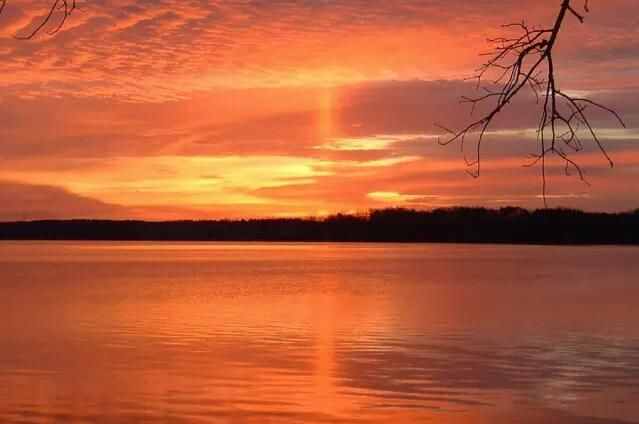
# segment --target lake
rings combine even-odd
[[[464,423],[639,423],[639,248],[441,245],[345,244],[1,242],[0,249],[0,423],[8,423]]]

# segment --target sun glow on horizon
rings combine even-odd
[[[491,206],[512,202],[525,207],[540,207],[540,169],[522,167],[537,150],[533,99],[523,98],[487,132],[482,152],[483,177],[470,180],[459,145],[439,146],[443,132],[436,124],[457,129],[468,123],[470,110],[457,102],[460,96],[477,94],[475,84],[463,81],[482,60],[477,54],[487,46],[485,39],[497,34],[504,19],[521,20],[520,6],[464,1],[453,7],[443,2],[371,2],[365,10],[356,2],[190,2],[175,4],[167,14],[167,5],[126,0],[114,15],[113,4],[96,2],[76,16],[55,36],[19,42],[12,35],[26,32],[41,9],[35,1],[6,8],[0,28],[0,55],[9,78],[1,79],[2,95],[0,199],[8,199],[0,219],[53,216],[170,218],[309,216],[385,206],[464,204]],[[619,129],[603,116],[593,114],[600,139],[617,166],[611,171],[596,146],[584,137],[584,150],[574,154],[591,186],[565,176],[565,165],[553,162],[548,167],[551,204],[595,210],[629,210],[637,207],[639,166],[636,70],[632,28],[618,18],[634,11],[633,2],[620,0],[611,14],[603,8],[590,16],[588,25],[577,26],[562,34],[562,90],[610,105],[626,119],[628,129]],[[526,12],[531,22],[545,22],[553,17],[554,8],[536,4]],[[599,42],[609,36],[614,48],[604,52]],[[474,152],[469,141],[465,154],[472,161]],[[464,13],[449,13],[463,6]]]

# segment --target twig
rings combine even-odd
[[[22,40],[27,40],[32,39],[41,32],[48,26],[58,19],[53,28],[47,31],[48,35],[53,35],[60,31],[68,19],[77,8],[77,0],[51,0],[51,5],[45,15],[33,30],[26,35],[15,35],[14,38]],[[2,13],[9,0],[0,0],[0,14]]]
[[[560,90],[557,82],[553,52],[568,14],[583,23],[586,18],[573,7],[572,0],[562,0],[559,12],[552,27],[540,29],[531,27],[524,22],[504,25],[504,28],[520,30],[519,36],[489,39],[495,46],[493,51],[485,54],[490,59],[478,69],[475,77],[478,88],[489,75],[496,74],[490,89],[483,86],[485,94],[474,98],[462,97],[461,101],[472,106],[471,116],[480,104],[493,101],[493,107],[481,117],[460,130],[454,131],[439,125],[450,136],[439,143],[443,145],[459,142],[463,152],[468,138],[474,137],[476,141],[475,159],[470,161],[465,158],[467,166],[475,168],[468,173],[477,178],[481,173],[481,147],[487,132],[497,116],[527,87],[534,93],[538,104],[543,101],[537,131],[540,152],[534,155],[534,161],[526,166],[541,164],[542,194],[545,206],[547,204],[546,160],[548,155],[554,155],[565,162],[566,174],[570,174],[569,170],[574,169],[582,181],[586,182],[584,171],[560,146],[566,147],[575,152],[582,150],[583,145],[579,135],[580,131],[585,130],[598,147],[610,165],[615,166],[585,112],[589,106],[608,112],[625,128],[625,123],[619,114],[612,109],[589,99],[572,96]],[[584,4],[584,12],[589,13],[588,0]]]

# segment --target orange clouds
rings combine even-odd
[[[30,42],[18,42],[9,35],[29,31],[42,11],[40,1],[11,2],[0,19],[0,57],[7,77],[0,80],[0,153],[5,193],[15,193],[12,207],[0,218],[127,215],[145,218],[177,218],[302,215],[393,206],[429,207],[462,204],[539,206],[539,169],[521,169],[529,154],[536,153],[534,99],[523,97],[491,128],[484,152],[486,174],[479,181],[467,177],[459,146],[441,147],[436,143],[441,131],[435,123],[457,128],[468,120],[468,111],[456,102],[475,87],[460,81],[482,60],[476,55],[486,47],[485,37],[496,34],[501,23],[520,19],[525,11],[530,22],[547,22],[555,8],[530,1],[408,1],[348,0],[330,2],[169,1],[111,0],[84,2],[63,31],[54,37],[43,35]],[[568,27],[562,40],[562,83],[621,111],[630,128],[618,131],[603,114],[592,117],[619,168],[607,171],[591,143],[579,157],[594,185],[590,188],[571,178],[555,178],[564,171],[559,163],[550,167],[552,204],[598,209],[630,209],[636,207],[639,158],[639,106],[636,100],[637,28],[633,0],[612,0],[593,8],[586,25]],[[51,201],[33,203],[34,192]]]
[[[438,1],[410,0],[392,4],[381,1],[344,0],[333,2],[250,2],[235,0],[202,2],[193,0],[144,2],[129,0],[83,1],[63,32],[53,38],[43,35],[29,43],[18,43],[8,35],[25,33],[34,26],[42,12],[42,4],[36,1],[10,2],[0,20],[4,36],[0,41],[0,55],[5,70],[12,74],[11,80],[0,80],[0,85],[22,96],[62,95],[73,96],[112,96],[139,101],[161,101],[186,97],[193,93],[222,88],[340,85],[373,80],[459,78],[467,75],[476,65],[478,52],[486,48],[485,38],[498,32],[500,24],[525,17],[531,22],[542,23],[552,18],[553,8],[532,2],[526,7],[516,1]],[[581,71],[579,62],[604,55],[609,63],[633,63],[637,54],[636,27],[631,20],[620,20],[618,16],[633,16],[634,4],[631,0],[616,0],[592,11],[587,26],[571,28],[566,33],[566,62],[570,61],[571,78],[592,78],[592,74]],[[610,73],[628,73],[622,69],[609,68],[602,79],[610,79]],[[612,43],[613,49],[603,50],[600,34]]]
[[[70,100],[58,101],[15,100],[6,104],[13,115],[2,128],[5,140],[0,152],[10,159],[0,173],[0,179],[30,185],[48,185],[110,205],[120,205],[131,216],[156,219],[255,216],[310,215],[390,206],[427,207],[511,203],[539,207],[539,170],[522,168],[528,154],[536,152],[535,135],[524,113],[530,105],[513,105],[517,110],[490,133],[484,154],[486,164],[484,176],[478,180],[468,178],[459,148],[438,146],[434,122],[463,122],[467,113],[456,104],[458,94],[472,87],[466,84],[413,82],[364,85],[333,90],[279,89],[226,91],[227,101],[213,96],[162,104],[135,105],[103,100]],[[594,208],[631,209],[633,194],[615,185],[616,178],[635,179],[633,171],[639,164],[635,146],[639,131],[607,129],[608,121],[601,121],[601,136],[619,165],[616,175],[606,169],[593,144],[580,160],[596,185],[591,190],[574,178],[552,178],[551,200],[557,204]],[[633,108],[618,94],[613,103],[634,123]],[[550,164],[550,177],[563,173],[562,163]],[[31,128],[29,116],[34,113],[42,116],[37,129]],[[23,201],[21,208],[32,208]]]

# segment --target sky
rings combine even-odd
[[[543,208],[540,167],[524,167],[539,149],[534,131],[538,111],[531,95],[524,95],[499,117],[482,147],[482,176],[470,178],[459,144],[441,146],[442,126],[460,128],[472,119],[468,106],[459,103],[460,96],[476,93],[476,84],[467,79],[486,58],[479,55],[491,48],[486,39],[503,34],[502,24],[522,21],[541,26],[552,25],[559,0],[401,0],[82,0],[61,31],[51,36],[45,32],[30,40],[15,39],[35,27],[47,9],[45,0],[9,0],[0,18],[0,161],[0,221],[54,218],[129,218],[154,220],[305,216],[321,216],[395,206],[423,209],[461,205],[495,207],[514,205],[530,208]],[[584,149],[573,157],[583,167],[588,183],[566,174],[562,162],[548,162],[548,205],[600,211],[619,211],[639,209],[639,17],[635,0],[592,0],[584,25],[571,18],[563,30],[555,55],[560,88],[616,108],[627,124],[624,130],[608,115],[592,113],[592,121],[615,165],[612,170],[593,142],[585,140]]]

